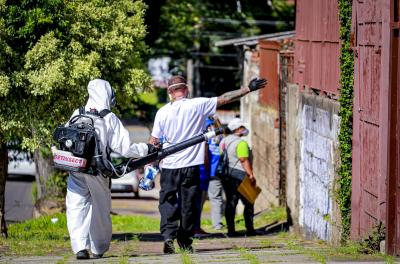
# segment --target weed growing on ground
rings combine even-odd
[[[385,263],[386,263],[390,264],[395,263],[394,260],[393,256],[391,256],[385,255]]]
[[[127,256],[121,256],[120,258],[119,256],[118,263],[121,264],[128,264],[129,262],[129,257]]]
[[[68,259],[73,255],[69,254],[65,254],[61,260],[57,261],[57,264],[64,264],[68,262]]]
[[[181,249],[177,252],[180,253],[181,260],[182,264],[195,264],[195,261],[190,257],[190,253],[186,250],[181,250]]]
[[[317,247],[310,247],[306,246],[300,241],[290,240],[286,240],[286,247],[289,249],[308,256],[320,263],[325,263],[329,260],[334,260],[338,261],[345,260],[351,260],[355,261],[360,260],[381,260],[385,259],[387,262],[391,260],[391,258],[387,256],[383,255],[379,253],[371,254],[367,254],[363,253],[363,246],[359,243],[349,243],[345,246],[335,247],[329,247],[318,241],[315,241]]]
[[[243,248],[239,248],[240,256],[244,259],[249,261],[250,263],[251,264],[256,264],[260,263],[256,255],[253,254],[248,251],[247,249]]]
[[[132,253],[138,250],[138,241],[134,240],[118,241],[114,241],[116,240],[112,241],[113,249],[114,254],[118,254],[117,255],[129,257]]]
[[[267,239],[264,239],[260,241],[260,245],[264,248],[270,248],[274,247],[273,242],[271,240]]]

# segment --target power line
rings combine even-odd
[[[219,18],[202,18],[202,21],[209,22],[217,23],[222,24],[229,24],[238,25],[242,24],[259,25],[268,25],[272,26],[283,25],[287,25],[291,24],[291,22],[272,20],[242,20],[244,21],[231,19]]]

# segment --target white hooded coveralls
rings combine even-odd
[[[111,208],[111,194],[109,186],[109,179],[99,175],[96,176],[82,173],[70,173],[67,184],[66,209],[67,207],[67,225],[71,241],[72,250],[75,254],[80,251],[86,249],[95,254],[102,254],[108,250],[112,235],[112,226],[110,214]],[[103,118],[95,118],[95,128],[98,135],[101,147],[103,153],[106,153],[106,145],[113,151],[125,157],[139,157],[147,155],[148,149],[147,144],[144,143],[132,144],[129,137],[129,133],[123,126],[121,122],[113,113],[110,113]],[[110,105],[112,93],[112,88],[108,82],[100,79],[89,81],[88,88],[89,98],[85,107],[85,110],[95,109],[99,112],[104,109],[110,109]],[[72,116],[78,115],[79,111],[77,108]]]

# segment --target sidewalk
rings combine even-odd
[[[280,234],[250,237],[227,238],[222,234],[217,234],[212,238],[196,239],[194,244],[195,254],[178,253],[171,255],[162,255],[162,242],[159,234],[142,234],[138,236],[131,234],[114,234],[111,248],[102,259],[78,260],[71,254],[63,256],[4,257],[0,257],[0,263],[38,263],[42,264],[53,263],[158,263],[252,263],[357,263],[385,263],[384,257],[380,256],[363,255],[355,254],[342,255],[338,253],[332,254],[331,249],[325,245],[314,242],[300,240],[294,237]]]

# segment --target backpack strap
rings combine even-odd
[[[225,145],[227,145],[225,149],[228,151],[229,146],[236,142],[237,141],[241,140],[240,141],[242,140],[239,138],[236,139],[233,139],[233,140],[229,142],[230,143]]]
[[[236,139],[234,139],[230,142],[229,143],[228,145],[227,143],[226,151],[229,156],[229,151],[228,153],[229,146],[230,146],[234,143],[238,141],[239,141],[238,145],[240,142],[241,141],[242,141],[240,137]],[[235,166],[236,168],[237,163],[238,165],[239,160],[239,158],[231,169],[230,174]]]
[[[85,110],[84,106],[80,106],[82,107],[79,107],[79,113],[80,115],[84,115],[85,114]]]
[[[108,109],[102,109],[104,110],[100,111],[99,115],[102,119],[103,118],[110,113],[112,112]]]
[[[104,109],[98,113],[96,112],[98,111],[92,112],[86,112],[85,110],[85,106],[84,108],[83,106],[79,108],[79,114],[82,115],[90,114],[93,115],[97,115],[101,117],[102,118],[103,118],[110,113],[112,112],[108,109]]]

